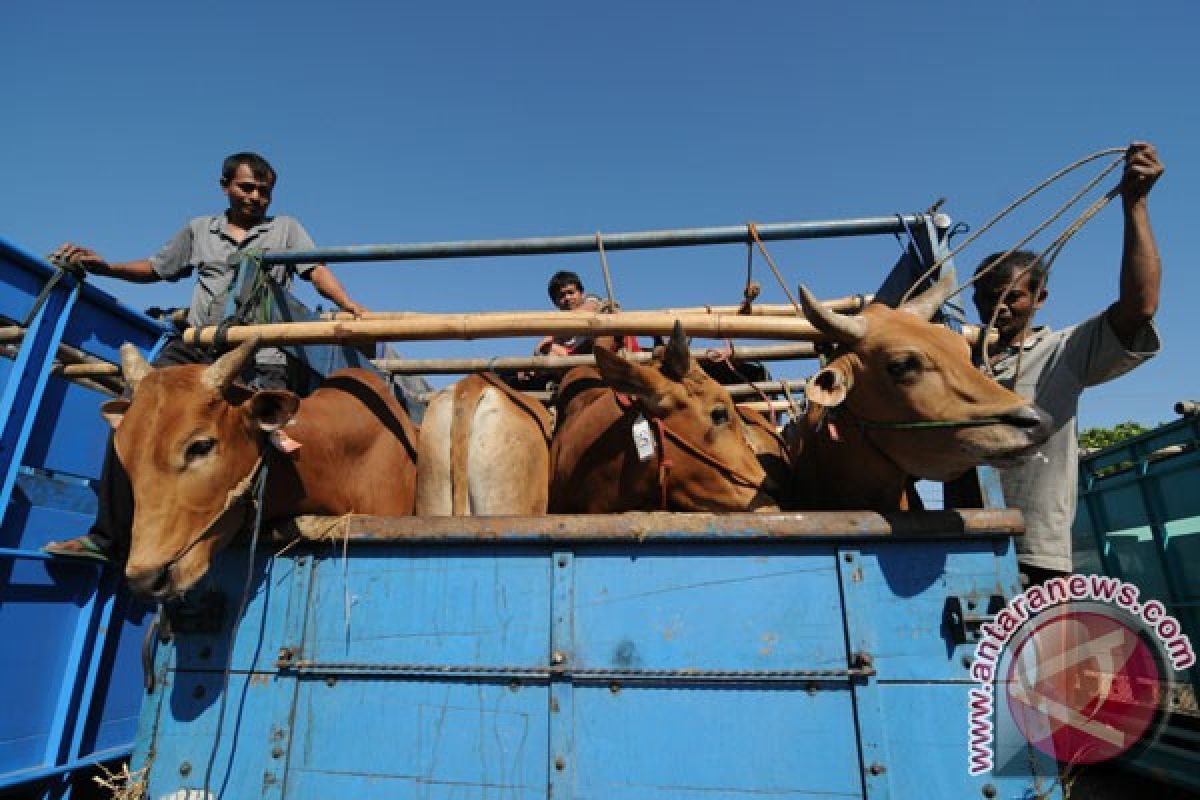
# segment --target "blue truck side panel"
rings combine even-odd
[[[947,596],[968,600],[1011,592],[1017,580],[1010,542],[1005,536],[963,542],[830,543],[693,541],[507,544],[501,539],[486,546],[381,542],[293,550],[283,557],[255,559],[247,611],[232,632],[249,561],[244,548],[225,553],[195,593],[200,600],[156,657],[157,688],[143,710],[135,768],[144,768],[152,798],[188,790],[229,797],[684,798],[973,797],[988,785],[1014,799],[1038,783],[1032,775],[967,775],[967,644],[956,643],[943,622]],[[222,687],[229,637],[234,641],[228,690]]]
[[[98,476],[108,429],[96,410],[104,395],[50,374],[59,345],[67,345],[106,360],[117,361],[117,347],[128,340],[149,352],[164,334],[159,325],[68,275],[59,276],[45,263],[0,239],[0,310],[5,326],[26,326],[23,338],[13,344],[12,360],[0,360],[0,407],[4,412],[0,448],[0,506],[5,509],[0,528],[0,630],[8,644],[0,669],[0,791],[22,787],[26,794],[59,795],[67,791],[66,779],[73,770],[129,753],[133,743],[141,694],[139,656],[146,610],[130,603],[113,574],[92,564],[50,561],[37,551],[44,542],[85,533],[95,512],[95,496],[90,483]]]

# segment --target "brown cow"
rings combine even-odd
[[[671,340],[653,366],[642,366],[628,361],[602,347],[595,347],[598,371],[587,366],[569,371],[559,389],[557,427],[551,447],[550,511],[554,513],[599,513],[641,510],[717,511],[775,510],[774,502],[765,492],[766,474],[756,458],[746,428],[728,393],[693,361],[681,326],[677,322]],[[647,419],[649,445],[641,458],[634,440],[634,424],[641,417]],[[623,393],[629,400],[623,404],[616,392]]]
[[[947,274],[936,286],[897,309],[874,303],[854,318],[825,309],[801,286],[801,296],[807,318],[837,344],[832,360],[809,381],[805,391],[811,406],[796,426],[796,494],[802,508],[896,510],[905,507],[905,491],[911,477],[947,481],[982,463],[1001,466],[1031,455],[1051,433],[1049,415],[981,373],[972,363],[968,344],[961,335],[929,321],[953,288],[953,277]]]
[[[418,459],[416,509],[417,515],[460,516],[524,514],[533,516],[547,511],[549,448],[553,420],[540,402],[534,401],[507,386],[494,374],[471,375],[434,396],[425,413]]]
[[[102,412],[116,430],[114,444],[132,484],[135,507],[126,577],[134,591],[161,600],[181,595],[206,573],[213,557],[241,528],[248,517],[248,494],[260,460],[268,469],[263,520],[300,514],[412,514],[414,505],[416,429],[378,376],[363,370],[344,370],[331,374],[317,391],[303,400],[287,390],[252,391],[233,382],[253,353],[257,343],[250,340],[208,366],[192,365],[153,369],[130,344],[122,347],[122,367],[133,398],[105,402]]]

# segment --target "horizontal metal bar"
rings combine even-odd
[[[752,242],[746,224],[727,226],[562,236],[319,248],[310,250],[266,253],[261,257],[264,264],[332,263],[349,262],[556,254],[594,252],[598,250],[598,239],[608,251],[635,249],[745,243]],[[919,214],[825,221],[767,223],[756,225],[759,238],[764,241],[790,240],[902,233],[906,227],[916,227],[924,217]]]
[[[40,551],[19,549],[15,548],[0,548],[0,557],[29,560],[46,560],[57,559],[56,556]],[[82,559],[71,559],[72,562],[85,563],[98,563],[96,562],[88,562]]]
[[[278,522],[272,533],[277,540],[289,541],[298,538],[320,541],[348,539],[356,543],[385,544],[432,543],[475,545],[503,543],[602,542],[627,541],[636,543],[702,541],[714,544],[777,541],[808,542],[890,538],[943,540],[1020,535],[1024,530],[1022,513],[1008,508],[880,514],[875,512],[709,513],[632,512],[615,514],[470,517],[384,517],[353,515],[333,518],[308,516]]]
[[[79,770],[91,768],[101,763],[130,757],[133,749],[129,746],[119,746],[98,752],[83,758],[73,760],[63,764],[33,768],[0,775],[0,789],[7,789],[54,777]]]
[[[641,681],[704,682],[766,682],[847,679],[875,675],[875,670],[870,667],[841,669],[753,670],[608,668],[577,668],[565,665],[506,666],[297,661],[279,665],[282,670],[304,677],[329,677],[349,675],[367,675],[375,677],[445,678],[462,677],[468,678],[565,680],[580,683],[603,681],[637,682]]]

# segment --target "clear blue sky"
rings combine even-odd
[[[1152,195],[1152,214],[1165,265],[1164,354],[1136,373],[1084,396],[1082,424],[1168,420],[1174,400],[1198,396],[1192,347],[1199,225],[1187,215],[1196,210],[1200,6],[1190,2],[935,3],[665,2],[551,3],[215,2],[47,2],[7,7],[0,70],[4,108],[0,234],[39,254],[67,239],[91,246],[115,261],[143,257],[157,250],[189,217],[224,208],[217,181],[220,158],[237,149],[261,150],[281,172],[272,211],[299,216],[320,245],[337,245],[580,233],[878,215],[919,210],[942,195],[952,216],[977,226],[1043,176],[1082,155],[1137,138],[1157,143],[1168,171]],[[544,279],[557,268],[576,269],[596,291],[603,287],[595,255],[517,259],[340,265],[336,270],[355,297],[375,311],[545,308]],[[738,301],[744,273],[744,248],[731,247],[610,254],[619,299],[629,308]],[[1115,204],[1086,228],[1059,260],[1042,321],[1059,328],[1105,308],[1116,296],[1121,224]],[[899,251],[893,239],[771,245],[790,283],[803,280],[823,296],[872,290]],[[103,280],[99,284],[135,306],[185,304],[191,283],[143,287]],[[959,260],[960,273],[994,250],[1005,248],[1045,215],[1044,203],[983,239]],[[413,355],[528,352],[529,341],[402,345]],[[764,278],[764,301],[782,302],[782,291]],[[808,361],[778,370],[788,376],[812,372]]]

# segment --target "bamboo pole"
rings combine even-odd
[[[319,319],[349,321],[356,319],[369,320],[420,319],[438,315],[427,312],[397,311],[367,312],[359,319],[347,312],[323,312]],[[648,309],[641,312],[677,315],[710,314],[735,314],[747,316],[739,313],[740,305],[713,305],[660,309]],[[854,314],[859,312],[875,298],[873,294],[849,296],[822,301],[822,305],[840,313]],[[789,304],[763,304],[753,306],[749,316],[776,316],[796,317],[795,309]],[[514,313],[541,314],[545,311],[481,311],[471,312],[473,316],[494,317],[510,315]]]
[[[790,412],[794,407],[785,400],[779,400],[761,401],[757,401],[737,402],[738,407],[747,408],[761,413],[780,412]]]
[[[97,358],[72,346],[60,342],[55,353],[56,362],[51,367],[51,373],[56,374],[90,389],[110,394],[117,394],[122,390],[123,382],[119,366]],[[17,348],[28,330],[18,325],[0,326],[0,347],[5,347],[4,356],[15,357]]]
[[[465,314],[431,314],[418,318],[318,321],[235,326],[227,329],[227,342],[236,344],[258,336],[264,346],[299,344],[343,344],[374,341],[421,341],[451,339],[465,340],[545,335],[562,336],[592,336],[627,335],[669,336],[676,321],[680,321],[689,335],[710,338],[762,338],[798,341],[823,341],[826,337],[804,318],[756,317],[722,314],[679,315],[654,312],[622,312],[610,314],[555,311],[551,312],[517,312],[489,315]],[[216,337],[218,326],[187,329],[183,340],[194,345],[211,345]]]
[[[758,398],[764,395],[781,395],[785,390],[794,393],[801,393],[807,381],[801,379],[785,381],[764,381],[751,384],[733,384],[722,386],[733,398],[744,397]],[[523,396],[545,403],[552,402],[555,393],[547,390],[536,390],[534,391],[522,391]],[[439,392],[417,392],[413,398],[418,402],[427,403]]]

